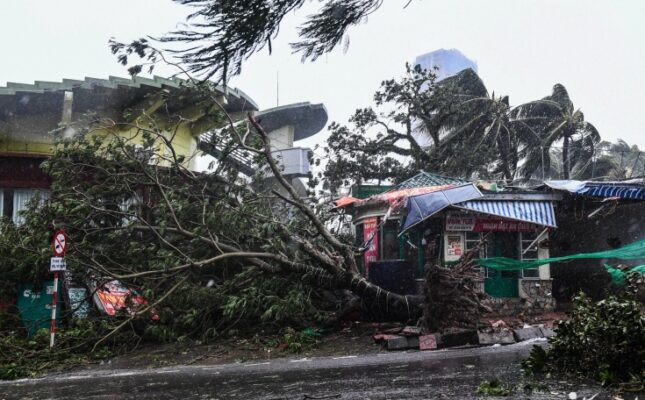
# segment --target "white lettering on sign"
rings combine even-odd
[[[57,271],[65,271],[66,269],[66,262],[64,258],[60,257],[52,257],[51,259],[50,268],[50,272]]]
[[[23,293],[23,296],[28,298],[30,297],[34,299],[40,298],[41,294],[37,292],[33,292],[29,289],[25,289]]]
[[[476,218],[474,216],[464,215],[448,215],[446,218],[446,231],[472,231],[475,227]]]

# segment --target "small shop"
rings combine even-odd
[[[435,175],[422,173],[426,179],[420,180],[426,185],[411,187],[408,181],[383,193],[355,201],[346,209],[353,217],[357,246],[363,246],[362,264],[365,275],[371,279],[376,273],[374,268],[398,268],[412,275],[418,280],[423,279],[426,265],[449,265],[458,261],[460,257],[483,241],[478,257],[507,257],[525,261],[549,257],[548,241],[550,232],[556,228],[554,204],[561,196],[553,193],[529,191],[490,191],[466,181],[441,177],[435,182],[427,182]],[[550,297],[551,279],[549,264],[537,268],[503,272],[482,268],[481,273],[486,293],[496,298],[521,298]]]
[[[480,241],[485,240],[484,245],[480,250],[479,258],[498,257],[506,257],[525,261],[549,258],[548,240],[550,227],[531,223],[493,217],[474,213],[448,212],[445,216],[445,230],[443,236],[443,258],[446,263],[455,262],[466,252],[478,245]],[[550,282],[550,272],[548,264],[537,268],[518,271],[497,271],[490,269],[482,269],[481,272],[485,279],[485,292],[494,297],[520,297],[520,289],[525,280]]]

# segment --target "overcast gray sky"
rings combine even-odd
[[[242,75],[231,82],[246,92],[263,108],[276,106],[276,73],[280,76],[280,104],[303,101],[324,102],[329,111],[330,120],[345,121],[355,108],[370,105],[373,94],[381,80],[402,74],[405,63],[420,54],[440,48],[456,48],[478,63],[480,74],[490,91],[509,95],[513,105],[540,98],[550,93],[553,84],[559,82],[566,86],[575,104],[609,141],[622,138],[645,149],[645,23],[645,0],[452,0],[415,0],[404,10],[405,1],[389,0],[368,22],[349,30],[350,46],[346,53],[341,48],[313,63],[302,64],[298,55],[292,55],[287,44],[296,39],[294,27],[320,4],[314,0],[286,20],[270,56],[266,50],[247,61]],[[8,81],[30,83],[36,80],[59,80],[65,78],[128,76],[109,51],[106,43],[111,36],[124,41],[148,34],[160,34],[172,29],[183,20],[189,10],[168,0],[121,0],[99,1],[77,0],[0,0],[0,53],[0,86]]]

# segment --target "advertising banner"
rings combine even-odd
[[[109,316],[115,316],[121,313],[132,315],[140,309],[148,304],[147,300],[142,296],[137,293],[118,280],[112,280],[105,283],[101,287],[97,287],[92,284],[90,286],[94,293],[93,297],[95,303],[101,312]],[[152,320],[159,320],[158,315],[152,309]]]
[[[458,233],[456,234],[447,234],[445,238],[445,261],[457,261],[464,253],[464,243],[463,234]]]
[[[365,250],[364,255],[365,276],[368,276],[369,268],[369,263],[373,262],[378,260],[379,243],[378,236],[379,236],[377,231],[378,227],[378,221],[377,217],[372,217],[364,220],[363,231],[363,239],[367,244],[367,250]]]

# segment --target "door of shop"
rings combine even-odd
[[[519,296],[518,285],[518,271],[496,271],[488,268],[487,273],[487,278],[485,281],[485,289],[486,293],[493,297],[497,297],[506,298]],[[494,233],[492,239],[488,254],[497,257],[519,258],[518,237],[518,233]]]

